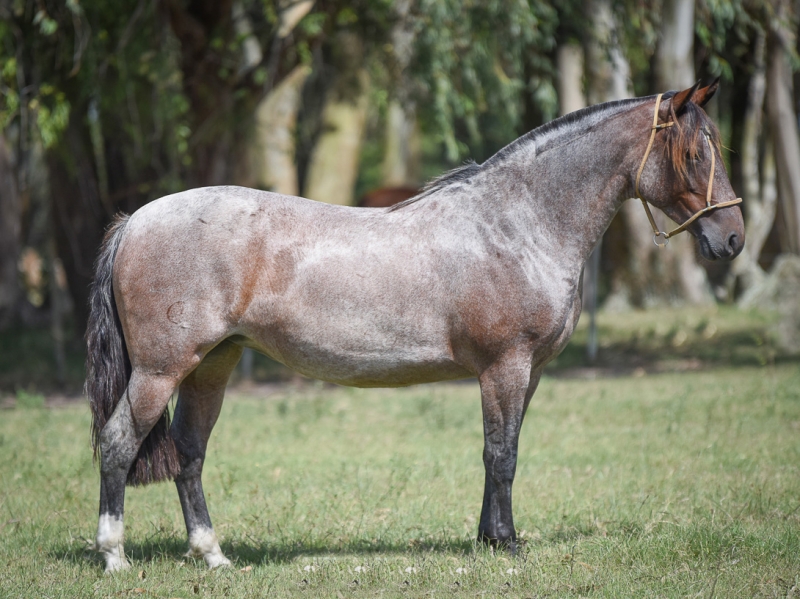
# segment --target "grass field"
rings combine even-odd
[[[224,552],[234,561],[234,568],[208,572],[201,561],[182,557],[187,545],[176,492],[171,484],[127,491],[126,551],[134,566],[131,571],[105,577],[100,561],[89,548],[96,523],[98,475],[90,460],[88,411],[82,404],[48,409],[25,397],[12,409],[0,411],[0,597],[246,597],[261,596],[356,597],[505,596],[514,597],[800,597],[800,370],[795,362],[702,371],[588,380],[543,379],[522,431],[515,495],[516,524],[525,543],[517,559],[474,546],[482,493],[482,440],[479,393],[475,383],[424,386],[400,390],[356,390],[315,385],[285,388],[264,399],[235,394],[227,400],[212,440],[205,475],[207,497]]]

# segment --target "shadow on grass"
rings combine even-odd
[[[268,536],[262,540],[251,536],[228,538],[221,543],[222,552],[238,566],[289,563],[300,557],[331,556],[351,556],[367,557],[381,555],[391,555],[412,557],[429,554],[445,554],[457,556],[492,553],[491,549],[474,538],[443,536],[430,536],[424,539],[376,539],[358,538],[347,540],[335,540],[328,538],[310,539],[304,535],[293,536]],[[608,529],[598,527],[596,522],[575,518],[540,530],[534,538],[520,537],[518,557],[524,558],[531,549],[572,543],[593,537],[620,534],[627,537],[636,537],[644,530],[640,523],[626,521],[609,523]],[[186,559],[188,544],[183,536],[162,530],[143,542],[129,541],[125,543],[125,555],[139,565],[159,561],[180,561]],[[95,562],[102,568],[102,560],[97,552],[84,546],[57,544],[48,552],[51,558],[76,563]],[[202,566],[202,559],[196,558],[197,562]]]
[[[137,562],[150,562],[161,559],[181,561],[188,548],[187,541],[176,537],[166,537],[158,539],[154,538],[143,543],[131,542],[125,542],[125,556]],[[56,543],[48,553],[49,557],[56,560],[79,564],[83,564],[87,561],[95,562],[100,568],[104,567],[103,559],[97,551],[87,546],[76,546],[72,544]]]
[[[478,542],[465,539],[446,538],[419,542],[397,542],[378,540],[357,539],[349,542],[327,543],[323,540],[315,541],[291,540],[266,540],[258,542],[225,541],[221,543],[222,552],[236,565],[282,564],[290,562],[299,557],[356,555],[365,557],[380,554],[409,555],[437,553],[464,555],[468,553],[486,551]],[[188,547],[186,540],[171,537],[140,542],[125,542],[125,556],[139,564],[162,560],[179,562],[184,559],[194,559],[185,557]],[[99,568],[104,565],[101,556],[91,548],[57,543],[48,553],[52,559],[75,563],[85,564],[87,560],[96,562]],[[203,559],[197,558],[201,564]]]
[[[233,562],[246,564],[277,563],[288,563],[299,557],[356,555],[364,557],[381,554],[405,555],[412,556],[425,553],[455,554],[460,555],[483,550],[483,546],[477,542],[461,538],[446,538],[421,542],[371,540],[361,539],[340,543],[327,543],[323,540],[307,542],[300,540],[273,541],[267,540],[255,543],[237,542],[222,542],[222,550]]]

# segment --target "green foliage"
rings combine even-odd
[[[45,149],[52,147],[58,140],[60,135],[67,127],[70,109],[70,105],[63,92],[53,90],[50,85],[42,85],[40,89],[39,97],[31,100],[28,106],[32,113],[36,114],[36,123]]]
[[[94,100],[99,114],[99,128],[108,145],[123,150],[127,164],[127,178],[135,180],[156,165],[166,175],[152,190],[170,191],[181,184],[175,167],[188,155],[183,126],[188,106],[181,89],[181,75],[173,42],[159,22],[156,5],[129,0],[112,3],[69,1],[65,3],[20,1],[0,31],[0,63],[2,67],[2,90],[5,100],[1,117],[4,127],[15,121],[32,128],[21,135],[40,138],[44,147],[63,154],[68,163],[72,150],[60,147],[64,133],[73,118],[77,127],[84,128],[88,105]]]
[[[53,19],[49,17],[44,9],[40,9],[35,15],[32,21],[33,25],[38,25],[40,33],[45,36],[50,36],[56,32],[58,28],[58,23]]]
[[[553,71],[547,56],[555,44],[556,12],[550,3],[533,0],[524,3],[516,0],[421,0],[415,22],[416,32],[415,56],[411,67],[422,88],[423,114],[440,137],[449,160],[454,162],[466,153],[467,148],[458,138],[456,128],[460,122],[465,128],[471,143],[477,145],[487,136],[492,143],[506,143],[516,137],[526,93],[531,93],[542,111],[549,116],[555,115]],[[485,134],[480,121],[483,115],[490,115],[492,126]]]
[[[763,3],[759,0],[754,2],[739,0],[733,2],[718,0],[704,0],[696,4],[695,32],[697,39],[706,54],[708,72],[721,77],[730,83],[734,78],[735,67],[748,65],[736,65],[735,62],[747,61],[749,51],[756,34],[763,33],[767,28],[766,16]]]
[[[72,114],[82,124],[89,102],[96,101],[105,143],[123,149],[130,179],[146,179],[145,170],[159,174],[153,193],[179,188],[198,145],[197,134],[206,117],[186,94],[180,44],[154,4],[131,0],[116,2],[14,0],[0,26],[0,125],[7,126],[24,115],[48,148],[57,146]],[[533,110],[539,122],[555,117],[558,107],[553,60],[556,44],[570,39],[582,41],[591,33],[592,24],[583,1],[556,3],[546,0],[418,0],[407,17],[414,35],[412,60],[404,84],[408,95],[416,100],[425,130],[442,144],[448,161],[455,162],[469,154],[480,156],[493,151],[522,134]],[[398,18],[393,0],[347,2],[321,1],[299,22],[281,59],[287,64],[312,63],[313,48],[343,30],[356,32],[363,42],[375,87],[391,91],[400,81],[391,66],[391,31]],[[753,35],[770,19],[769,4],[761,0],[703,0],[697,4],[696,35],[705,57],[705,70],[731,78],[744,64]],[[233,89],[233,106],[221,122],[247,120],[261,87],[271,82],[266,63],[257,66],[245,78],[239,70],[245,34],[222,25],[210,35],[207,47],[220,90]],[[636,92],[648,93],[650,63],[657,43],[662,5],[660,1],[617,0],[612,3],[621,27],[619,38],[631,65]],[[256,39],[266,55],[279,22],[278,4],[269,0],[249,0],[241,4]]]

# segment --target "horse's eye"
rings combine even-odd
[[[687,150],[686,153],[686,159],[691,162],[697,162],[702,161],[702,154],[699,152],[694,152],[691,150]]]

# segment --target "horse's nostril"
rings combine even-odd
[[[728,248],[734,252],[739,248],[738,235],[733,231],[728,237]]]

